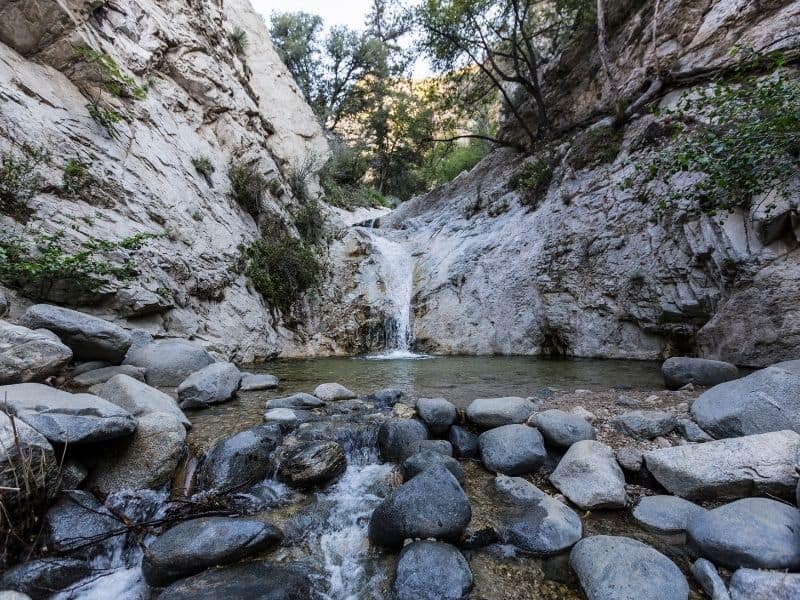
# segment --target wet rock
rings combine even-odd
[[[83,388],[105,383],[114,377],[120,375],[124,375],[144,383],[145,377],[145,369],[129,365],[121,365],[117,366],[111,366],[85,372],[72,378],[69,384]]]
[[[526,422],[534,410],[534,403],[519,397],[502,397],[504,398],[475,399],[466,410],[467,418],[472,422],[483,428],[492,428],[512,424],[522,424]]]
[[[682,437],[690,442],[705,443],[703,442],[713,441],[714,438],[704,431],[693,421],[689,419],[682,419],[678,421],[678,428]]]
[[[329,402],[353,399],[357,397],[352,391],[337,383],[323,383],[316,387],[314,391],[314,395],[325,402]]]
[[[337,442],[321,442],[302,445],[280,453],[278,469],[278,475],[279,479],[293,486],[303,488],[311,487],[329,482],[342,474],[347,466],[346,458],[343,450]]]
[[[7,508],[26,504],[30,498],[39,491],[43,481],[45,490],[51,490],[55,493],[56,483],[59,477],[58,460],[52,447],[45,437],[24,422],[10,417],[4,412],[0,410],[0,489],[0,499]],[[25,466],[31,464],[32,469]]]
[[[402,546],[404,540],[411,538],[433,538],[444,541],[455,541],[465,532],[471,518],[471,508],[466,495],[455,478],[446,468],[436,465],[424,471],[390,494],[373,512],[369,525],[369,539],[372,544],[394,548]]]
[[[146,380],[149,385],[160,387],[176,387],[192,374],[214,363],[213,357],[202,347],[195,343],[182,339],[159,340],[143,346],[132,348],[125,358],[124,363],[144,368],[146,369]]]
[[[688,384],[710,387],[739,378],[739,371],[735,365],[721,361],[697,358],[683,357],[673,357],[666,360],[662,365],[662,372],[666,387],[672,390],[677,390]]]
[[[462,459],[470,459],[479,457],[479,444],[477,435],[457,425],[453,425],[449,431],[448,438],[452,446],[454,457]]]
[[[800,510],[777,501],[765,498],[745,498],[700,514],[690,521],[687,530],[687,543],[694,552],[718,565],[731,569],[741,568],[793,570],[800,570]]]
[[[684,533],[691,519],[706,511],[703,507],[681,498],[673,496],[660,495],[662,496],[647,496],[642,498],[632,511],[633,518],[641,525],[653,532],[665,534],[680,534]]]
[[[24,593],[15,591],[8,590],[0,591],[0,600],[33,600],[30,596]]]
[[[582,539],[574,547],[570,556],[570,562],[578,577],[581,587],[589,600],[620,600],[657,598],[663,600],[687,600],[689,593],[688,583],[678,567],[668,558],[651,547],[636,540],[624,537],[599,535]]]
[[[157,413],[166,413],[177,419],[187,428],[191,428],[191,423],[172,397],[142,382],[125,375],[117,375],[105,383],[98,392],[98,396],[122,408],[137,417],[142,417],[146,415]]]
[[[533,414],[528,423],[537,428],[549,445],[562,448],[568,448],[573,444],[579,441],[596,439],[596,432],[590,423],[580,416],[558,410],[547,410]]]
[[[287,397],[277,398],[267,401],[266,408],[271,409],[285,408],[292,409],[311,409],[323,407],[327,403],[317,397],[306,393],[297,393]]]
[[[730,581],[730,596],[732,600],[797,600],[800,596],[800,574],[781,572],[746,569],[738,569],[733,575]]]
[[[492,472],[510,475],[519,475],[534,472],[542,465],[547,456],[542,436],[536,429],[525,425],[513,424],[495,428],[485,432],[479,436],[479,444],[481,459],[485,467]]]
[[[240,388],[240,390],[246,392],[268,390],[276,389],[279,385],[279,379],[273,375],[265,374],[243,373]]]
[[[700,558],[695,561],[691,567],[691,573],[708,597],[712,600],[731,600],[724,583],[719,575],[715,565],[708,560]]]
[[[65,589],[80,580],[92,575],[94,570],[89,562],[83,560],[61,557],[63,558],[48,558],[29,561],[16,566],[6,572],[0,579],[0,588],[13,590],[26,594],[33,600],[43,600],[52,597],[54,593]]]
[[[701,428],[716,438],[724,438],[787,430],[800,431],[800,361],[791,361],[773,366],[756,372],[743,378],[718,385],[702,394],[692,405],[691,412],[693,418]]]
[[[412,419],[399,419],[393,418],[382,423],[378,432],[378,444],[381,460],[389,462],[401,462],[418,451],[419,443],[428,438],[427,428],[419,421]]]
[[[91,495],[82,491],[70,491],[64,493],[55,505],[48,510],[44,519],[43,545],[51,551],[62,553],[73,553],[82,557],[94,557],[98,552],[98,546],[105,547],[113,543],[111,535],[125,526]]]
[[[214,404],[222,403],[231,399],[238,389],[241,381],[241,373],[234,364],[226,362],[219,362],[208,366],[190,375],[176,388],[181,408],[202,408]]]
[[[627,502],[624,475],[618,464],[610,447],[600,442],[587,440],[572,445],[549,478],[552,484],[573,503],[586,510],[602,508],[624,508]]]
[[[279,529],[269,523],[244,518],[210,517],[186,521],[169,529],[157,537],[146,549],[142,566],[144,577],[148,584],[155,587],[161,587],[211,568],[236,562],[248,556],[259,553],[279,543],[283,536]]]
[[[374,403],[376,407],[390,407],[397,403],[402,401],[406,398],[406,394],[402,390],[394,388],[387,388],[373,393],[366,396],[364,399],[368,402]]]
[[[394,585],[394,591],[398,600],[461,600],[466,597],[472,585],[473,578],[468,564],[461,553],[451,545],[440,542],[426,541],[418,541],[404,547],[399,558]]]
[[[271,456],[281,439],[280,428],[275,424],[256,427],[239,433],[216,444],[209,452],[199,468],[197,479],[198,488],[202,490],[228,490],[256,483],[266,476],[271,466]]]
[[[434,440],[430,439],[428,440],[422,440],[418,446],[418,452],[431,451],[447,456],[453,456],[453,449],[451,443],[445,440]]]
[[[287,432],[292,430],[304,423],[312,422],[318,418],[314,413],[307,411],[297,409],[279,408],[274,408],[266,411],[263,418],[265,423],[270,424],[278,424],[283,432]]]
[[[73,355],[72,350],[59,341],[52,339],[48,336],[30,329],[10,324],[4,321],[0,321],[0,384],[11,384],[43,381],[49,377],[58,374],[70,361]]]
[[[545,557],[557,555],[572,547],[582,536],[582,523],[580,517],[566,505],[546,494],[524,479],[499,476],[494,481],[495,489],[502,499],[500,519],[496,529],[501,541],[506,544],[510,544],[523,551],[539,557]]]
[[[119,407],[99,397],[88,394],[73,394],[35,383],[0,386],[0,398],[4,398],[7,405],[14,414],[48,439],[51,443],[68,444],[77,444],[110,440],[132,434],[136,428],[136,420],[131,414]]]
[[[459,462],[453,458],[444,454],[430,450],[426,450],[415,454],[406,459],[403,463],[403,471],[406,482],[427,469],[435,465],[439,465],[444,466],[462,485],[464,481],[465,473]]]
[[[798,479],[795,469],[795,458],[800,447],[800,433],[785,431],[714,441],[701,444],[690,444],[645,452],[645,461],[648,469],[660,484],[672,494],[691,499],[734,499],[758,494],[790,497],[794,494]]]
[[[114,323],[70,309],[43,304],[29,307],[20,319],[20,325],[33,329],[43,328],[53,332],[61,339],[63,343],[72,349],[75,358],[79,360],[102,360],[118,364],[122,361],[131,344],[131,337],[128,332]]]
[[[624,434],[637,439],[650,440],[667,434],[676,429],[678,425],[677,418],[672,414],[660,411],[633,411],[615,417],[610,420],[611,425]]]
[[[451,425],[455,422],[457,414],[455,406],[444,398],[419,398],[416,404],[417,411],[421,419],[432,433],[438,435],[447,432]]]

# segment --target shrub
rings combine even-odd
[[[522,165],[514,172],[509,181],[510,187],[519,193],[521,205],[532,208],[536,208],[548,190],[553,176],[553,170],[549,163],[543,159],[539,158],[531,162],[526,162]]]
[[[309,200],[300,207],[294,214],[294,223],[301,237],[308,243],[314,245],[318,243],[323,239],[325,226],[325,218],[320,205],[316,200]]]
[[[366,184],[351,185],[343,184],[339,184],[329,178],[323,178],[321,182],[325,196],[326,201],[331,205],[348,210],[353,210],[359,207],[391,207],[391,202],[376,189]]]
[[[124,119],[121,114],[112,109],[107,109],[100,105],[99,97],[91,100],[85,106],[89,114],[95,122],[102,126],[107,132],[112,139],[119,139],[119,132],[116,125]]]
[[[192,158],[192,163],[197,173],[201,175],[206,181],[208,185],[212,186],[212,176],[215,171],[215,168],[210,159],[206,156],[200,156]]]
[[[431,189],[451,181],[461,173],[473,169],[487,154],[490,148],[486,142],[473,140],[468,145],[448,144],[434,150],[428,160],[429,164],[421,171],[427,189]]]
[[[45,180],[38,169],[49,162],[49,154],[42,148],[23,146],[18,154],[10,151],[0,153],[0,213],[23,223],[32,213],[26,204],[41,188]]]
[[[94,74],[108,92],[117,98],[131,98],[140,100],[146,97],[146,89],[138,85],[132,76],[123,73],[114,59],[105,53],[86,46],[80,46],[73,49],[75,56],[91,66]]]
[[[241,27],[236,27],[228,33],[228,38],[234,52],[239,56],[243,56],[249,42],[248,41],[247,33]]]
[[[231,194],[234,200],[256,220],[262,212],[262,201],[264,193],[269,189],[269,183],[259,171],[256,163],[238,163],[231,161],[228,170],[228,176],[231,186]]]
[[[83,190],[92,183],[93,177],[89,172],[86,165],[78,159],[70,158],[65,164],[62,178],[64,189],[71,194],[77,194]]]
[[[576,137],[572,145],[570,159],[571,166],[577,170],[589,167],[594,167],[613,162],[619,154],[624,137],[624,128],[606,125],[592,127]]]
[[[302,201],[307,199],[308,195],[308,182],[317,170],[318,157],[314,154],[308,154],[303,160],[296,164],[290,169],[287,177],[287,181],[292,192],[295,198]]]

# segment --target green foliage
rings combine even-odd
[[[112,139],[119,139],[119,132],[116,125],[123,120],[122,115],[112,109],[108,109],[101,106],[99,99],[95,98],[90,100],[89,104],[86,104],[86,108],[93,120],[104,128]]]
[[[613,162],[619,154],[624,137],[624,128],[603,125],[592,127],[576,137],[572,145],[570,157],[570,165],[577,170],[589,167],[595,167]]]
[[[287,181],[294,197],[299,200],[304,201],[308,199],[308,184],[309,180],[318,169],[318,159],[316,155],[312,154],[308,154],[299,162],[293,165],[289,170],[287,176]]]
[[[515,171],[509,181],[509,186],[514,190],[518,192],[520,197],[520,203],[531,208],[536,208],[541,201],[548,190],[553,176],[553,170],[549,163],[542,159],[537,159],[532,162],[526,162]]]
[[[192,163],[197,173],[201,175],[211,187],[212,184],[212,176],[215,171],[215,168],[209,157],[205,156],[197,156],[192,159]]]
[[[239,27],[236,27],[228,33],[228,39],[235,53],[239,56],[243,56],[249,43],[246,31],[245,31]]]
[[[73,51],[75,56],[91,66],[95,75],[109,93],[118,98],[130,98],[140,100],[145,98],[147,93],[145,88],[138,85],[133,77],[122,72],[119,66],[113,58],[102,52],[87,46],[77,46]]]
[[[44,179],[40,172],[39,168],[49,162],[49,156],[45,149],[31,146],[22,146],[19,152],[5,151],[0,153],[0,214],[6,215],[18,221],[23,222],[30,216],[31,212],[27,205],[28,201],[41,189]]]
[[[320,205],[316,200],[308,200],[298,209],[294,212],[294,223],[301,237],[309,244],[315,245],[322,241],[324,237],[325,225],[325,218]]]
[[[320,179],[326,200],[329,204],[348,210],[352,210],[359,207],[366,207],[389,206],[388,200],[373,187],[363,183],[369,169],[368,151],[361,146],[349,147],[342,143],[332,145],[332,156],[320,172]]]
[[[440,144],[433,148],[427,156],[421,173],[427,189],[432,189],[452,180],[464,171],[469,171],[481,161],[489,152],[489,143],[478,140],[471,140],[467,145],[456,144]]]
[[[228,176],[231,187],[231,195],[235,201],[255,219],[262,213],[262,201],[264,193],[269,189],[269,183],[259,171],[256,163],[239,163],[231,160],[228,169]]]
[[[69,158],[65,164],[62,178],[64,189],[68,194],[78,194],[93,182],[93,177],[89,172],[86,165],[78,159],[74,158]]]

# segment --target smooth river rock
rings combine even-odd
[[[462,459],[468,459],[477,458],[479,454],[479,437],[475,434],[457,425],[452,425],[448,434],[448,438],[452,448],[453,456]]]
[[[382,423],[378,432],[378,446],[381,459],[390,462],[401,462],[418,451],[420,442],[428,438],[428,430],[422,422],[412,419],[401,419],[393,418]]]
[[[739,569],[733,575],[730,581],[730,590],[731,600],[797,600],[800,596],[800,573],[789,573],[777,571],[768,571],[748,569]]]
[[[132,348],[125,357],[124,363],[144,368],[146,369],[146,380],[148,384],[158,387],[176,387],[192,374],[214,363],[213,357],[201,346],[188,340],[178,339],[156,341],[142,346]]]
[[[145,383],[125,375],[117,375],[105,383],[98,391],[97,395],[122,408],[137,417],[143,416],[155,413],[165,413],[171,415],[180,421],[187,429],[191,427],[191,423],[172,397]]]
[[[462,485],[465,478],[465,473],[463,468],[457,460],[446,454],[432,450],[424,450],[411,456],[402,463],[404,479],[407,481],[435,465],[440,465],[445,467]]]
[[[627,503],[624,475],[616,460],[612,449],[601,442],[585,440],[571,446],[549,478],[552,484],[572,502],[581,508],[587,510],[603,508],[624,508]]]
[[[568,448],[573,444],[579,441],[596,439],[596,433],[593,426],[585,419],[580,416],[560,410],[553,409],[536,413],[530,417],[528,423],[539,430],[547,444],[559,448]]]
[[[466,410],[467,418],[473,423],[487,429],[512,424],[524,424],[534,411],[534,404],[524,398],[516,397],[503,397],[501,398],[475,399]]]
[[[640,411],[636,410],[614,417],[610,421],[611,425],[624,434],[639,440],[649,440],[666,435],[676,429],[678,425],[677,419],[673,414],[661,411]]]
[[[70,491],[63,494],[60,498],[48,511],[45,516],[42,543],[52,551],[63,553],[69,552],[91,557],[97,554],[96,546],[107,547],[113,544],[111,534],[124,528],[124,525],[90,494],[83,491]]]
[[[491,429],[479,435],[479,444],[481,459],[485,467],[492,472],[510,475],[519,475],[534,472],[542,465],[547,456],[542,436],[537,429],[521,424],[511,424]]]
[[[279,385],[279,379],[273,375],[265,374],[243,373],[240,388],[241,391],[249,392],[254,391],[271,390],[277,388]]]
[[[279,479],[295,487],[306,488],[326,483],[338,477],[346,470],[347,463],[343,448],[336,442],[311,442],[281,452],[278,458],[278,469],[277,474]]]
[[[326,402],[313,395],[300,392],[287,397],[269,399],[266,404],[266,409],[310,409],[319,408],[325,406]]]
[[[691,573],[708,597],[712,600],[731,600],[727,589],[714,564],[704,558],[699,558],[691,565]]]
[[[417,400],[416,407],[420,418],[427,426],[432,433],[438,435],[446,433],[456,420],[457,414],[456,407],[444,398],[421,398]]]
[[[667,534],[684,534],[690,520],[696,516],[705,512],[705,508],[679,497],[662,495],[660,496],[647,496],[642,498],[633,509],[632,516],[637,522],[653,532]]]
[[[71,386],[86,388],[105,383],[114,377],[120,375],[124,375],[144,383],[145,379],[146,369],[129,365],[115,365],[87,371],[75,376],[69,382]]]
[[[466,560],[458,549],[446,543],[430,541],[418,541],[405,546],[400,554],[393,588],[396,595],[396,600],[461,600],[466,598],[473,581],[472,573]]]
[[[44,600],[52,597],[54,593],[65,589],[78,581],[90,576],[94,570],[92,566],[88,561],[63,557],[37,559],[17,565],[4,573],[0,579],[0,589],[7,589],[26,594],[33,600]],[[0,600],[4,597],[0,592]]]
[[[59,341],[39,332],[24,327],[13,325],[4,321],[0,321],[0,385],[43,381],[49,377],[57,374],[72,360],[73,354],[71,349]]]
[[[271,455],[281,440],[280,426],[269,424],[246,430],[219,442],[210,450],[200,466],[197,477],[198,488],[202,490],[227,490],[257,483],[266,476],[271,467]]]
[[[329,402],[353,399],[357,397],[355,393],[338,383],[324,383],[317,386],[314,391],[314,395],[325,402]]]
[[[188,376],[177,388],[178,399],[182,408],[203,408],[211,405],[225,402],[231,399],[238,389],[241,381],[241,373],[235,364],[227,362],[219,362],[210,365]]]
[[[709,387],[739,378],[739,371],[735,365],[721,361],[688,357],[673,357],[666,360],[662,365],[662,372],[666,387],[672,390],[676,390],[690,383],[699,386]]]

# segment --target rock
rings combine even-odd
[[[710,561],[700,558],[695,561],[691,567],[691,572],[695,579],[709,598],[712,600],[731,600],[730,596],[715,566]]]
[[[466,597],[472,585],[473,578],[468,564],[461,553],[451,545],[440,542],[426,541],[417,541],[404,547],[399,558],[394,585],[394,590],[397,600],[461,600]]]
[[[421,473],[395,490],[376,508],[371,517],[369,525],[369,539],[372,544],[396,548],[402,546],[404,540],[411,538],[433,538],[444,541],[456,541],[465,531],[471,518],[471,508],[468,500],[455,477],[444,467],[436,465]]]
[[[452,446],[454,457],[462,459],[470,459],[479,457],[479,447],[478,436],[457,425],[452,425],[448,434],[448,438]]]
[[[279,385],[279,379],[273,375],[265,374],[243,373],[240,388],[241,391],[249,392],[254,391],[271,390],[277,388]]]
[[[418,445],[418,452],[430,451],[438,453],[449,457],[453,457],[453,449],[451,444],[446,440],[437,440],[430,439],[426,440],[422,440]]]
[[[118,364],[123,360],[132,342],[130,334],[118,325],[105,320],[70,309],[43,304],[39,304],[29,307],[19,320],[20,325],[33,329],[43,328],[53,332],[61,339],[63,343],[72,349],[75,358],[79,360],[102,360]]]
[[[570,562],[578,577],[581,587],[589,600],[632,600],[636,599],[687,600],[689,596],[689,586],[679,568],[668,558],[651,547],[636,540],[624,537],[598,535],[582,539],[576,544],[570,555]]]
[[[455,422],[457,414],[455,406],[444,398],[421,398],[417,400],[416,407],[418,413],[423,422],[426,424],[430,432],[437,435],[446,433],[451,426]]]
[[[534,472],[542,465],[547,456],[542,436],[536,429],[525,425],[513,424],[490,429],[479,436],[479,444],[481,459],[485,467],[492,472],[510,475],[519,475]]]
[[[78,364],[71,369],[70,374],[73,378],[87,372],[105,368],[113,365],[106,361],[89,361]]]
[[[68,444],[77,444],[110,440],[132,434],[136,428],[136,420],[131,414],[119,407],[99,397],[88,394],[73,394],[35,383],[29,383],[7,386],[0,386],[0,398],[4,398],[7,405],[14,414],[47,438],[51,443]]]
[[[241,373],[234,364],[226,362],[218,362],[210,365],[190,375],[176,388],[181,408],[202,408],[214,404],[225,402],[231,399],[238,389],[241,381]]]
[[[0,318],[4,318],[7,316],[10,309],[10,303],[9,303],[5,293],[0,289]]]
[[[691,499],[732,499],[754,495],[774,495],[787,498],[794,494],[798,479],[795,469],[795,458],[800,446],[800,433],[785,431],[715,441],[702,444],[691,444],[656,450],[645,453],[645,464],[658,482],[672,494]]]
[[[633,518],[647,529],[656,533],[667,534],[683,534],[688,526],[688,522],[694,517],[705,512],[704,508],[684,499],[678,497],[662,495],[663,496],[647,496],[642,498],[632,511]]]
[[[388,407],[393,406],[397,403],[403,401],[406,397],[405,392],[399,389],[393,388],[386,388],[365,396],[365,401],[373,403],[378,407]]]
[[[430,450],[425,450],[412,455],[403,462],[403,471],[406,482],[427,469],[435,465],[440,465],[444,467],[463,485],[465,477],[465,473],[458,461],[451,457],[441,453]]]
[[[187,429],[191,427],[191,423],[172,397],[142,382],[125,375],[117,375],[105,383],[98,392],[99,396],[138,417],[156,413],[165,413],[171,415],[180,421]]]
[[[26,594],[33,600],[43,600],[52,597],[54,593],[65,589],[82,579],[91,576],[94,570],[90,563],[83,560],[62,557],[60,558],[47,558],[29,561],[18,565],[7,571],[0,579],[0,588],[9,589]],[[0,600],[4,596],[0,592]]]
[[[415,407],[409,405],[402,402],[397,402],[392,408],[392,417],[400,419],[414,419],[417,415]]]
[[[703,442],[713,441],[713,438],[699,427],[695,422],[690,419],[682,419],[678,421],[678,428],[683,438],[690,442],[705,443]]]
[[[730,581],[730,599],[735,600],[797,600],[800,596],[800,574],[746,569],[738,569],[733,575]]]
[[[687,545],[698,555],[731,570],[743,567],[758,569],[773,569],[794,571],[800,569],[800,510],[777,501],[765,498],[745,498],[699,514],[689,522],[687,530]]]
[[[280,408],[276,409],[271,409],[266,411],[263,418],[265,423],[270,424],[276,424],[280,425],[282,431],[287,432],[296,428],[303,423],[313,421],[318,417],[311,412],[297,409]]]
[[[213,357],[203,348],[197,344],[183,339],[171,339],[158,341],[142,346],[132,348],[125,358],[124,363],[144,368],[146,369],[146,380],[149,385],[160,387],[176,387],[192,374],[214,363]]]
[[[534,410],[534,403],[519,397],[502,397],[504,398],[475,399],[466,410],[467,418],[472,422],[483,428],[492,428],[512,424],[522,424],[526,422]]]
[[[323,407],[326,403],[322,400],[312,395],[304,393],[297,393],[287,397],[271,399],[266,404],[266,409],[277,409],[281,408],[294,409],[311,409]]]
[[[72,350],[59,341],[54,340],[43,334],[24,327],[12,325],[4,321],[0,321],[0,385],[43,381],[49,377],[56,375],[71,361],[73,355]]]
[[[219,442],[209,451],[198,470],[197,485],[200,490],[227,490],[255,483],[265,478],[271,467],[271,454],[280,442],[281,434],[279,426],[272,424],[261,426],[246,430]]]
[[[593,413],[589,411],[583,406],[577,406],[572,408],[570,412],[572,414],[580,417],[592,424],[596,423],[598,420],[597,416]]]
[[[800,360],[775,365],[739,379],[718,385],[702,394],[692,405],[691,412],[693,418],[701,428],[716,438],[732,437],[786,430],[800,431]]]
[[[346,470],[347,463],[343,448],[336,442],[316,442],[289,449],[279,455],[278,474],[279,479],[293,486],[303,488],[324,484],[338,477]]]
[[[270,524],[245,518],[209,517],[182,522],[161,534],[146,548],[142,568],[145,579],[150,586],[161,587],[213,567],[237,562],[243,558],[263,551],[277,544],[283,537],[279,529]]]
[[[337,383],[323,383],[315,388],[314,395],[325,402],[331,402],[341,400],[346,400],[353,399],[357,397],[352,391]]]
[[[422,423],[413,419],[400,419],[392,418],[382,423],[378,432],[378,444],[381,460],[389,462],[401,462],[418,451],[419,443],[428,438],[428,431]]]
[[[678,424],[677,419],[673,414],[660,411],[632,411],[615,417],[610,420],[610,424],[622,433],[636,439],[649,440],[668,434],[677,428]]]
[[[0,600],[32,600],[30,596],[26,594],[20,592],[8,590],[0,591]]]
[[[700,358],[680,357],[673,357],[666,360],[662,365],[662,372],[666,387],[672,390],[677,390],[688,384],[710,387],[739,378],[739,371],[735,365],[725,362]]]
[[[54,450],[45,437],[21,420],[11,417],[0,410],[0,490],[0,499],[5,507],[15,507],[42,500],[38,496],[44,491],[50,491],[51,497],[55,494],[59,475],[59,466],[60,458],[56,457]]]
[[[644,461],[644,454],[641,449],[634,447],[622,447],[615,452],[615,458],[625,474],[626,482],[654,489],[661,489],[661,487],[649,472]]]
[[[61,490],[73,490],[78,488],[87,478],[89,474],[87,467],[77,460],[68,458],[63,463],[60,476],[60,484],[59,486]]]
[[[104,383],[119,375],[123,375],[141,382],[145,381],[145,369],[128,365],[120,365],[118,366],[111,366],[85,372],[77,376],[75,376],[69,381],[72,385],[85,388]]]
[[[552,484],[572,502],[585,510],[604,508],[624,508],[627,503],[624,475],[616,461],[612,449],[597,441],[585,440],[572,445],[549,478]]]
[[[567,506],[546,494],[524,479],[499,476],[495,478],[494,487],[502,499],[500,517],[496,529],[502,543],[509,544],[525,552],[538,557],[547,557],[557,555],[571,548],[582,536],[582,523],[580,517]]]
[[[125,526],[91,495],[82,491],[70,491],[64,493],[55,505],[48,510],[44,519],[44,532],[42,542],[49,550],[60,553],[75,552],[80,556],[96,556],[98,552],[97,546],[104,547],[113,543],[113,539],[109,535],[122,529]]]
[[[591,424],[582,417],[559,410],[547,410],[533,414],[528,423],[537,428],[543,436],[546,443],[555,447],[566,448],[579,441],[596,439],[596,433]]]

